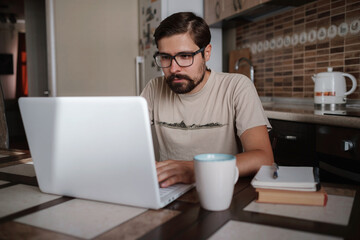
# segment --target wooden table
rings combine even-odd
[[[195,188],[190,191],[171,204],[160,210],[147,210],[137,216],[122,223],[95,237],[95,239],[205,239],[210,237],[231,220],[248,223],[259,224],[263,226],[279,227],[283,229],[299,231],[309,233],[316,233],[346,239],[360,239],[360,195],[359,186],[328,184],[322,184],[330,191],[346,194],[353,193],[354,199],[348,225],[341,225],[268,214],[248,211],[243,209],[256,198],[256,193],[250,184],[251,178],[240,178],[235,187],[233,200],[229,209],[225,211],[215,212],[203,210],[200,206]],[[5,216],[0,217],[0,239],[82,239],[77,237],[17,222],[15,219],[63,204],[74,199],[70,197],[59,197],[59,198],[36,205]],[[16,185],[37,186],[37,178],[8,173],[0,172],[0,180],[8,182],[0,186],[0,203],[2,198],[1,191]],[[31,161],[29,152],[23,151],[0,151],[0,155],[10,155],[0,158],[0,168],[23,164]]]

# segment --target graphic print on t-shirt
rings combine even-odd
[[[228,124],[222,124],[217,122],[215,123],[209,123],[201,125],[200,124],[196,124],[186,125],[183,120],[179,123],[170,123],[157,121],[157,124],[164,127],[176,129],[187,130],[195,130],[200,129],[217,128],[222,127],[226,125]]]

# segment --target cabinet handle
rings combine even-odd
[[[238,3],[239,9],[243,9],[242,8],[241,0],[238,0]]]
[[[233,0],[233,6],[235,11],[239,10],[237,9],[241,10],[242,8],[241,0]]]
[[[345,152],[352,150],[354,147],[354,145],[352,141],[350,140],[343,140],[343,148]]]
[[[217,0],[215,8],[215,12],[216,18],[220,18],[220,2],[218,1]]]
[[[286,138],[284,139],[291,140],[297,140],[297,136],[294,136],[288,135],[284,137]]]
[[[296,141],[297,140],[297,136],[289,135],[284,135],[286,136],[280,135],[278,135],[277,138],[282,139],[291,140],[292,141]]]

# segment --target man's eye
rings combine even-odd
[[[177,56],[179,57],[183,60],[187,60],[192,58],[192,55],[190,54],[182,54]]]
[[[171,58],[171,56],[165,55],[161,55],[161,60],[170,60]]]

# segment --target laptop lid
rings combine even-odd
[[[143,97],[58,97],[44,98],[20,98],[19,103],[30,150],[33,160],[40,189],[42,192],[109,202],[155,209],[165,206],[160,200],[151,130],[146,101]]]

